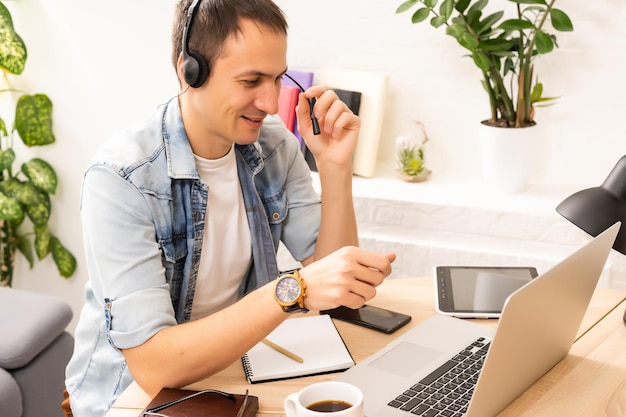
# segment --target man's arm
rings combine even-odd
[[[308,148],[315,157],[321,184],[321,224],[314,254],[302,263],[306,265],[313,261],[320,259],[343,246],[358,246],[358,236],[352,196],[352,178],[353,172],[352,159],[357,143],[360,121],[333,91],[320,86],[311,88],[301,95],[297,110],[299,125]],[[317,97],[314,111],[320,125],[321,131],[320,135],[314,135],[311,127],[307,98]]]
[[[189,384],[203,379],[225,368],[238,359],[248,350],[267,335],[288,316],[273,299],[272,286],[268,284],[249,294],[238,302],[205,318],[166,328],[160,331],[147,341],[136,347],[122,350],[134,380],[152,397],[163,387],[181,388]]]
[[[126,361],[135,380],[150,395],[154,395],[163,387],[182,387],[203,379],[221,370],[240,358],[244,353],[266,336],[288,316],[273,298],[273,282],[250,293],[233,305],[202,319],[162,329],[146,342],[136,347],[123,350]],[[300,275],[306,283],[305,307],[311,310],[323,310],[345,305],[355,308],[360,306],[375,295],[375,289],[391,271],[391,263],[396,257],[392,254],[377,254],[353,247],[346,247],[300,270]]]

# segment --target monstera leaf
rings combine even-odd
[[[19,75],[23,72],[27,56],[26,46],[20,36],[15,32],[10,12],[0,1],[0,68],[13,74]]]

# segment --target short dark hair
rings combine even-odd
[[[287,35],[288,25],[283,11],[271,0],[201,0],[197,5],[192,27],[188,35],[188,49],[200,54],[205,58],[210,69],[218,56],[225,41],[231,35],[240,32],[240,20],[245,18],[262,24],[281,34]],[[176,71],[178,59],[182,50],[182,43],[183,31],[187,18],[187,12],[193,0],[181,0],[176,4],[172,34],[172,63]]]

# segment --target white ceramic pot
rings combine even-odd
[[[488,187],[496,192],[512,193],[519,192],[527,187],[532,170],[535,151],[535,145],[539,131],[536,125],[523,128],[505,128],[493,127],[480,123],[479,130],[483,177]]]

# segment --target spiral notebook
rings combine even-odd
[[[313,315],[287,319],[267,336],[267,340],[302,358],[301,363],[289,357],[264,343],[260,342],[247,352],[241,359],[248,382],[255,383],[342,371],[354,365],[354,361],[342,338],[329,315]]]

